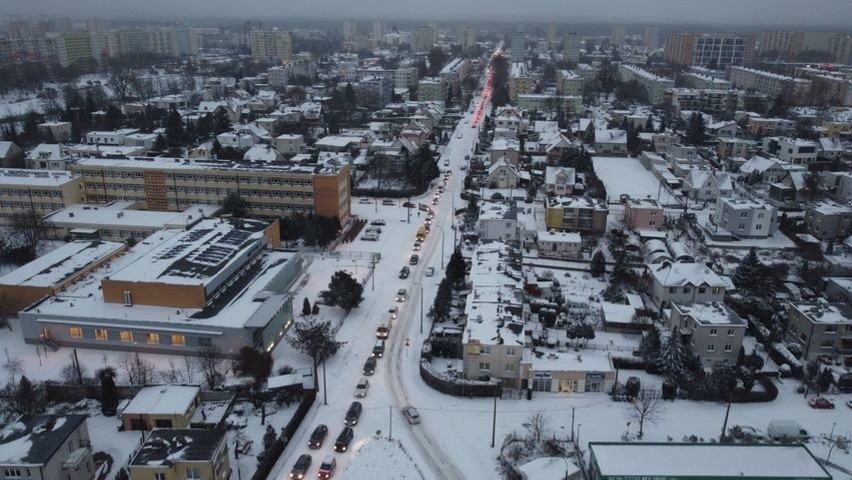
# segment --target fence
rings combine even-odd
[[[429,361],[425,359],[421,359],[420,366],[420,375],[426,384],[442,393],[456,396],[479,397],[493,397],[502,395],[502,387],[499,381],[494,380],[488,381],[477,381],[462,379],[455,379],[447,377],[432,369]]]
[[[287,424],[282,430],[281,434],[266,454],[262,463],[260,463],[251,480],[260,480],[268,478],[271,471],[283,453],[293,435],[297,430],[315,401],[317,394],[315,389],[303,391],[302,400],[293,416]]]

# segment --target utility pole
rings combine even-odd
[[[325,358],[323,358],[323,387],[324,405],[328,406],[327,400],[327,396],[326,375],[326,369]]]
[[[392,433],[392,405],[389,405],[389,440],[393,440]]]
[[[496,427],[496,418],[497,396],[497,391],[495,388],[494,399],[493,409],[492,428],[491,442],[491,446],[493,449],[495,445]]]
[[[423,309],[423,287],[421,282],[420,287],[420,333],[422,336],[423,332],[423,318],[424,314]]]
[[[443,272],[444,266],[444,230],[442,227],[441,234],[442,232],[441,238],[442,236],[441,245],[441,269]]]
[[[375,291],[375,266],[376,262],[375,255],[374,255],[372,256],[371,257],[371,291]]]
[[[406,207],[407,211],[407,223],[410,223],[410,219],[411,215],[410,216],[411,210],[411,197],[408,197],[408,201],[407,202],[408,206]]]
[[[575,411],[575,407],[572,406],[571,413],[571,441],[573,442],[575,438],[574,435],[574,431]]]

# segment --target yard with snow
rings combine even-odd
[[[658,199],[663,204],[675,203],[674,199],[653,174],[642,166],[638,159],[630,157],[606,157],[594,156],[593,162],[596,175],[603,182],[606,189],[609,202],[618,201],[619,195],[626,194],[635,199],[644,198]]]

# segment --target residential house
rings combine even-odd
[[[661,229],[664,225],[665,220],[663,207],[657,200],[645,198],[646,199],[638,199],[628,198],[624,203],[624,217],[626,227],[633,230],[640,229],[648,229],[657,230]]]
[[[717,138],[721,137],[734,138],[741,136],[741,130],[735,121],[720,121],[708,125],[706,131],[707,134]]]
[[[26,168],[34,170],[68,170],[71,163],[75,160],[70,153],[68,148],[60,144],[52,143],[42,143],[26,154],[25,160]]]
[[[852,208],[848,205],[829,200],[823,200],[811,204],[806,207],[805,214],[805,222],[809,233],[822,240],[842,240],[852,234]]]
[[[546,212],[546,226],[548,230],[571,231],[577,231],[595,234],[602,234],[606,232],[606,225],[608,213],[608,207],[602,200],[585,197],[552,196],[547,198],[545,204]]]
[[[615,155],[622,156],[627,155],[627,131],[618,129],[600,129],[595,131],[595,140],[594,147],[596,155]]]
[[[563,196],[567,196],[572,195],[576,182],[576,174],[575,169],[569,167],[547,166],[545,173],[545,177],[544,188],[546,193],[550,195]]]
[[[815,360],[820,357],[828,357],[841,361],[849,361],[852,356],[852,308],[848,303],[833,304],[822,302],[804,302],[800,303],[790,303],[787,310],[788,318],[787,341],[796,343],[801,346],[804,360]]]
[[[90,480],[96,478],[86,416],[73,414],[63,415],[27,414],[19,417],[0,431],[0,454],[2,461],[0,468],[0,478],[7,480]]]
[[[848,172],[823,172],[823,179],[828,191],[829,195],[838,202],[848,201],[852,201],[852,173]]]
[[[757,143],[753,140],[748,140],[739,138],[727,137],[718,137],[718,142],[716,152],[719,157],[729,159],[739,157],[747,159],[751,157],[757,149]]]
[[[806,171],[797,171],[793,170],[776,182],[769,185],[769,199],[782,205],[786,204],[796,206],[803,200],[805,189],[805,179],[808,174]]]
[[[0,141],[0,167],[5,168],[16,167],[20,166],[25,155],[22,149],[15,143],[11,141]]]
[[[759,200],[740,198],[719,198],[716,203],[716,207],[712,219],[715,226],[721,228],[739,238],[765,238],[773,235],[778,226],[777,217],[777,209]]]
[[[38,132],[41,137],[51,142],[61,143],[71,140],[73,128],[71,122],[58,121],[56,122],[45,122],[37,125]]]
[[[747,122],[747,132],[752,138],[781,135],[788,135],[795,132],[796,125],[795,121],[781,118],[765,118],[758,116],[753,116],[749,115]]]
[[[818,154],[818,160],[830,162],[843,158],[847,151],[842,142],[836,137],[821,137],[818,141],[819,145]]]
[[[230,467],[226,431],[217,429],[185,429],[157,428],[149,434],[134,455],[129,465],[129,473],[133,480],[227,480],[233,478]]]
[[[691,169],[683,180],[682,190],[690,199],[698,201],[714,201],[719,198],[725,198],[730,197],[733,191],[733,184],[730,173],[705,170]]]
[[[577,232],[539,231],[537,234],[537,241],[538,253],[540,257],[553,258],[582,258],[581,248],[582,244],[581,234]]]
[[[852,277],[826,277],[826,288],[825,293],[829,300],[840,303],[842,302],[848,305],[852,305]]]
[[[722,302],[704,302],[688,304],[672,302],[671,307],[671,312],[668,319],[668,327],[684,337],[691,345],[705,367],[712,367],[717,364],[722,363],[732,365],[736,364],[747,328],[748,323]]]
[[[480,214],[478,220],[478,232],[481,240],[517,241],[519,238],[519,231],[517,217],[517,209],[514,202],[505,202],[483,201],[480,207]]]
[[[775,155],[784,162],[794,164],[810,164],[816,161],[819,151],[819,144],[815,141],[786,137],[768,137],[763,139],[763,152],[771,155]]]
[[[489,188],[506,189],[513,188],[517,188],[521,180],[522,173],[528,174],[528,172],[519,172],[515,166],[508,162],[506,157],[502,157],[488,168],[487,181]]]
[[[521,164],[519,163],[520,155],[520,148],[519,144],[516,140],[503,138],[500,138],[493,141],[491,148],[490,160],[492,164],[501,159],[505,158],[507,162],[517,167]]]
[[[722,302],[726,291],[734,287],[729,278],[718,275],[703,263],[669,263],[665,262],[651,269],[651,289],[650,293],[652,301],[659,307],[672,303],[687,304],[707,302]]]
[[[160,428],[188,428],[191,419],[201,401],[201,391],[198,386],[184,385],[157,385],[142,387],[122,411],[121,422],[125,430],[148,430]]]
[[[282,134],[275,138],[275,147],[283,156],[290,157],[299,153],[300,153],[305,144],[303,135],[299,134]]]

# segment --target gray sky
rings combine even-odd
[[[232,20],[251,19],[285,22],[287,18],[297,19],[342,18],[368,19],[375,18],[414,20],[519,21],[553,21],[559,23],[608,22],[678,24],[792,25],[813,27],[826,26],[844,26],[852,31],[852,0],[236,0],[0,0],[5,14],[27,15],[61,14],[77,18],[94,15],[106,18],[137,19],[166,19],[219,18]]]

